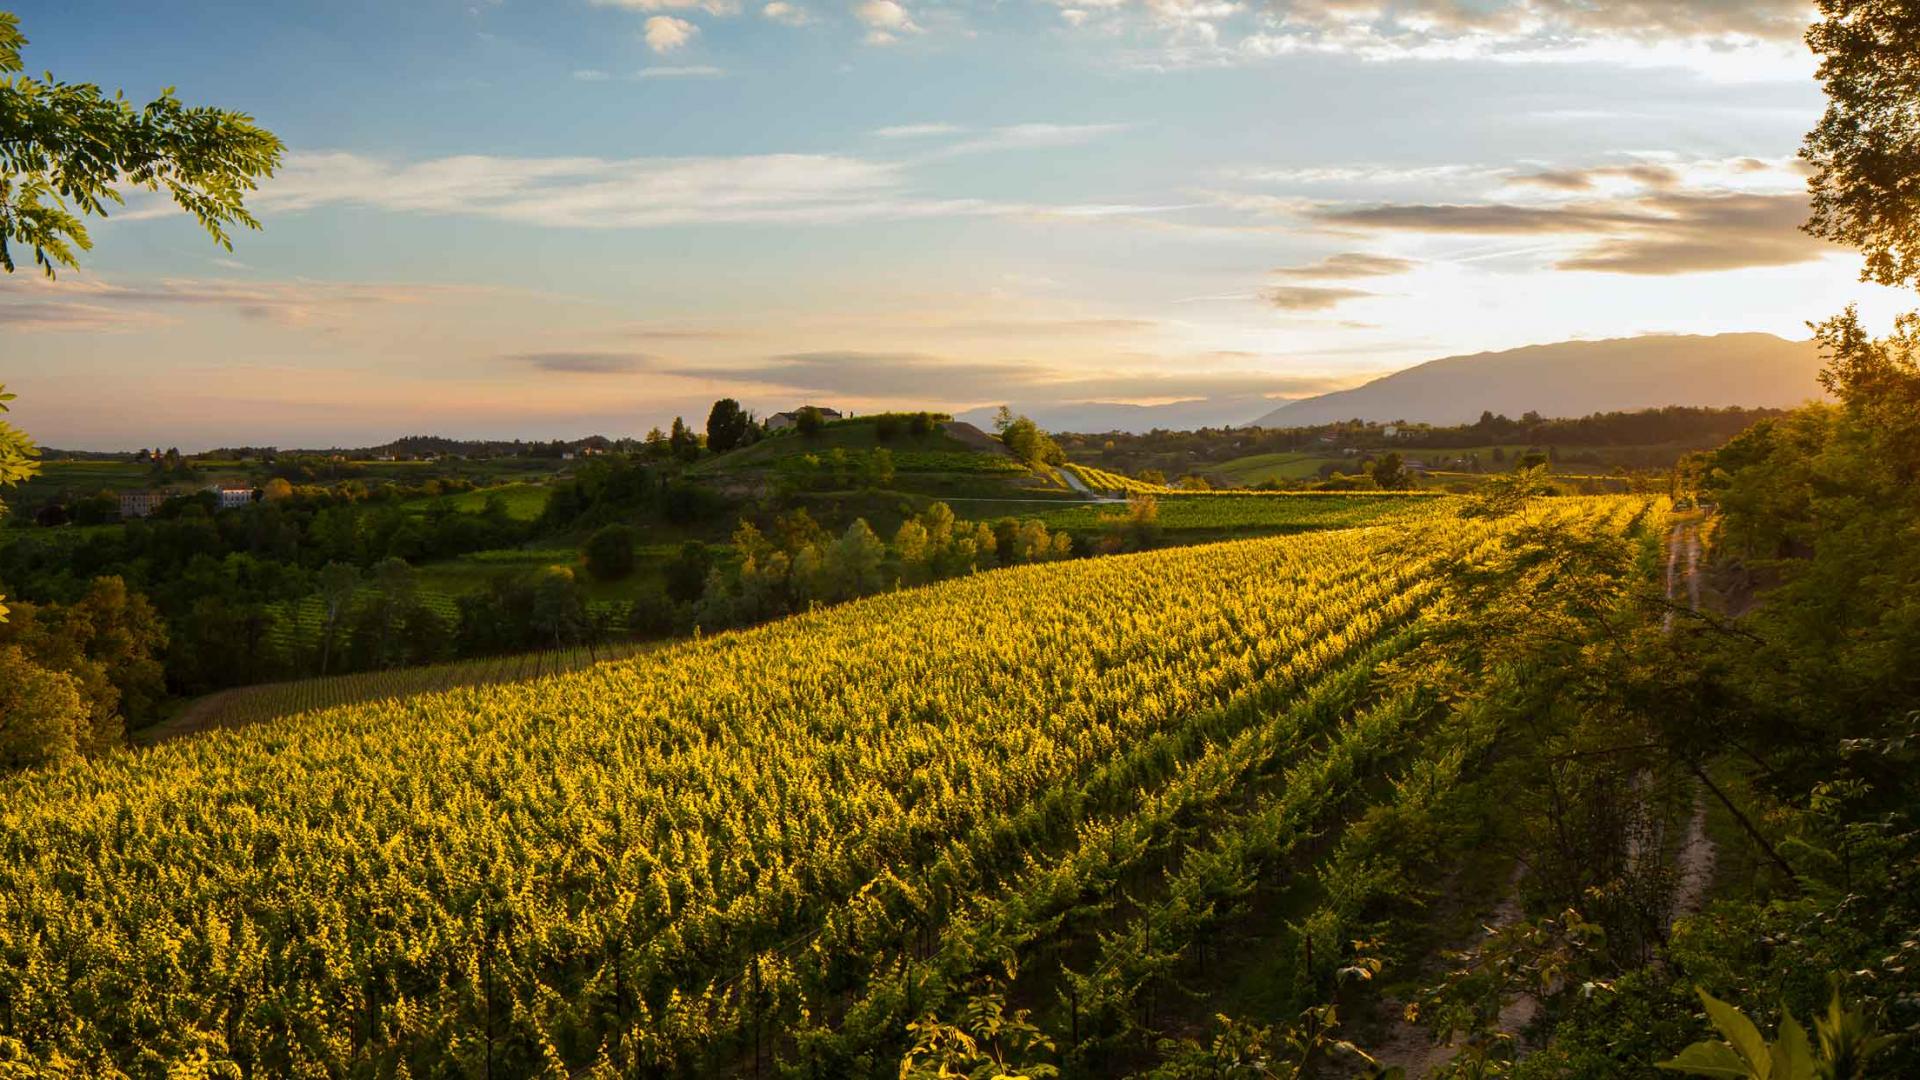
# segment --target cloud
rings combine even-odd
[[[674,373],[752,385],[780,387],[795,394],[828,394],[865,399],[927,401],[930,392],[949,405],[1012,400],[1068,402],[1166,400],[1307,393],[1327,388],[1327,378],[1252,371],[1193,371],[1196,363],[1224,359],[1218,356],[1182,357],[1178,363],[1154,357],[1156,370],[1089,373],[1028,362],[966,360],[923,353],[835,350],[778,355],[752,365],[681,368]]]
[[[1342,253],[1329,256],[1315,263],[1302,266],[1278,268],[1271,272],[1277,276],[1306,280],[1339,280],[1365,277],[1388,276],[1409,272],[1418,265],[1417,261],[1397,257],[1365,253]]]
[[[710,65],[686,65],[682,66],[654,66],[641,69],[634,74],[636,79],[709,78],[723,77],[726,73],[723,69]]]
[[[1280,286],[1263,289],[1258,296],[1276,309],[1289,312],[1315,312],[1329,310],[1346,301],[1369,297],[1375,294],[1363,290],[1341,287]]]
[[[664,53],[680,48],[692,40],[699,32],[699,27],[688,21],[673,16],[657,15],[646,19],[643,35],[647,45],[656,53]]]
[[[633,11],[650,13],[679,10],[699,10],[717,16],[735,15],[741,10],[737,0],[590,0],[594,6],[618,8]]]
[[[1831,247],[1799,230],[1808,212],[1806,196],[1797,194],[1656,191],[1627,198],[1540,206],[1505,203],[1471,204],[1397,204],[1321,207],[1310,215],[1323,224],[1357,230],[1467,235],[1566,236],[1578,245],[1574,251],[1552,263],[1556,269],[1647,275],[1673,274],[1790,265],[1814,261],[1833,253]]]
[[[882,45],[892,43],[903,33],[917,33],[922,30],[913,20],[906,8],[893,0],[863,0],[852,9],[855,16],[868,30],[865,40],[870,45]]]
[[[1651,196],[1641,204],[1658,219],[1656,224],[1599,240],[1555,264],[1556,269],[1646,275],[1660,275],[1796,264],[1818,260],[1833,253],[1833,247],[1800,231],[1809,211],[1804,196],[1736,194],[1718,195],[1674,195]]]
[[[901,182],[898,165],[830,155],[762,155],[725,158],[647,159],[452,157],[398,165],[349,153],[292,154],[280,173],[263,186],[256,200],[261,211],[298,211],[331,204],[365,205],[396,211],[469,214],[538,225],[588,227],[647,227],[701,222],[838,221],[909,214],[924,207],[900,205],[892,195]]]
[[[1586,191],[1595,188],[1602,180],[1619,179],[1645,187],[1669,188],[1680,184],[1683,178],[1680,171],[1670,166],[1653,163],[1639,163],[1627,165],[1603,166],[1580,169],[1558,169],[1513,176],[1508,181],[1511,185],[1532,186],[1558,191]],[[1766,163],[1754,161],[1764,170]]]
[[[761,13],[764,18],[789,26],[802,26],[812,21],[810,13],[804,7],[781,0],[773,0],[762,7]]]
[[[656,358],[646,353],[576,352],[560,351],[516,354],[503,358],[510,364],[530,367],[547,372],[581,374],[625,374],[657,370]]]
[[[514,158],[467,155],[399,164],[349,152],[295,153],[249,203],[261,214],[299,212],[331,205],[363,206],[398,212],[471,215],[531,225],[586,228],[647,228],[703,223],[822,224],[964,216],[1086,221],[1151,212],[1158,208],[1117,204],[1059,204],[1004,203],[972,198],[925,198],[905,192],[906,164],[839,155],[779,154],[694,158]]]
[[[576,81],[591,82],[608,81],[611,77],[606,71],[595,69],[582,69],[573,71],[572,76]]]
[[[1145,42],[1133,63],[1152,68],[1237,64],[1304,52],[1344,53],[1370,59],[1470,59],[1500,62],[1596,61],[1630,64],[1677,64],[1732,78],[1805,78],[1804,53],[1795,48],[1812,14],[1808,0],[1270,0],[1242,3],[1229,0],[1052,0],[1067,25]]]
[[[910,139],[960,133],[966,129],[950,123],[930,122],[889,126],[876,129],[871,133],[878,137],[888,139]]]
[[[298,327],[333,327],[355,320],[373,306],[423,303],[437,297],[468,291],[457,287],[369,283],[242,281],[230,279],[167,279],[135,285],[119,285],[98,278],[63,275],[56,285],[45,285],[37,278],[0,286],[0,324],[32,330],[125,330],[165,324],[170,310],[190,307],[221,308],[234,315]]]
[[[957,154],[1082,145],[1111,134],[1126,130],[1129,125],[1122,123],[1022,123],[993,128],[976,137],[959,142],[945,149],[945,154]]]

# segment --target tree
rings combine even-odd
[[[795,417],[795,427],[802,436],[810,437],[818,434],[824,426],[825,420],[823,413],[815,406],[809,405],[802,408]]]
[[[244,113],[182,104],[170,89],[138,110],[120,94],[109,96],[93,83],[72,84],[24,76],[20,50],[28,43],[14,14],[0,13],[0,157],[0,268],[15,270],[10,244],[32,247],[35,262],[52,278],[56,266],[78,267],[75,250],[91,250],[91,240],[81,217],[107,217],[107,204],[123,204],[118,188],[129,183],[154,191],[165,189],[176,204],[196,218],[217,244],[230,251],[229,225],[260,228],[243,201],[279,164],[283,144]]]
[[[1374,462],[1371,472],[1375,482],[1382,490],[1397,490],[1410,486],[1411,478],[1404,466],[1401,456],[1396,452],[1388,452]]]
[[[1920,172],[1920,29],[1920,5],[1910,0],[1818,0],[1821,17],[1806,33],[1808,46],[1822,57],[1817,74],[1829,101],[1819,125],[1806,137],[1800,156],[1811,165],[1812,215],[1805,228],[1814,235],[1860,249],[1866,257],[1861,278],[1894,287],[1920,282],[1920,186],[1913,181]]]
[[[716,453],[724,453],[746,444],[753,421],[734,398],[723,398],[713,404],[706,423],[707,444],[709,449]]]
[[[677,557],[665,566],[665,583],[667,596],[678,603],[695,603],[704,592],[707,576],[714,562],[713,556],[706,545],[696,540],[688,540],[682,547]]]
[[[359,586],[359,574],[351,564],[333,561],[322,568],[317,579],[318,591],[327,613],[323,627],[320,673],[324,675],[328,672],[333,644],[336,638],[340,618]]]
[[[33,460],[38,454],[38,450],[26,434],[0,419],[0,489],[12,486],[34,476],[38,470],[38,464]],[[4,384],[0,384],[0,413],[9,412],[6,402],[16,400],[16,395],[6,393]],[[0,592],[0,623],[6,622],[8,610],[4,602],[4,594]],[[6,513],[4,502],[0,502],[0,519]],[[0,34],[4,33],[6,24],[0,20]],[[0,49],[4,48],[3,39],[0,39]],[[4,197],[4,189],[0,189],[0,197]]]
[[[1003,404],[996,411],[993,423],[994,430],[1003,436],[1016,420],[1009,405]]]
[[[826,553],[824,570],[828,583],[828,599],[847,600],[879,591],[884,585],[882,570],[887,548],[863,519],[855,519],[840,539],[836,541]]]
[[[1021,460],[1030,464],[1058,464],[1065,461],[1064,454],[1056,443],[1029,418],[1022,416],[1011,420],[1001,432],[1000,436],[1005,445]]]
[[[616,523],[604,527],[594,533],[586,543],[584,551],[585,562],[588,573],[597,580],[608,581],[626,577],[633,572],[635,564],[634,548],[637,540],[636,531],[629,525]]]
[[[675,417],[668,440],[669,451],[674,458],[684,462],[691,462],[698,459],[700,452],[699,436],[679,417]]]
[[[578,586],[571,570],[565,567],[551,567],[539,575],[534,586],[531,623],[534,630],[555,649],[562,648],[567,642],[579,640],[590,626]]]
[[[74,757],[88,728],[88,711],[76,680],[72,676],[48,670],[32,662],[18,646],[0,646],[0,771],[58,763]]]
[[[891,485],[895,477],[895,465],[892,452],[884,448],[877,448],[869,454],[866,462],[867,468],[867,481],[870,487],[883,488]]]

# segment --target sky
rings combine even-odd
[[[0,0],[21,18],[29,72],[247,111],[288,145],[282,168],[248,202],[265,226],[222,251],[166,201],[136,190],[94,233],[83,271],[0,276],[0,380],[19,396],[11,420],[51,447],[367,445],[405,434],[540,438],[638,434],[731,395],[761,415],[809,401],[851,410],[1211,399],[1229,422],[1439,356],[1569,339],[1760,330],[1793,337],[1850,301],[1882,321],[1906,298],[1857,282],[1858,257],[1798,232],[1807,202],[1795,151],[1823,104],[1801,36],[1812,7],[1794,0],[852,0]]]

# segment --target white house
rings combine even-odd
[[[254,488],[234,488],[215,485],[206,489],[216,494],[219,508],[223,510],[243,507],[251,504],[254,500]]]
[[[797,424],[799,414],[809,406],[802,406],[794,410],[773,414],[766,419],[765,426],[768,431],[782,430]],[[813,406],[824,421],[835,421],[843,418],[842,413],[830,408]]]

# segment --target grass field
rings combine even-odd
[[[483,511],[490,498],[499,497],[505,503],[509,518],[520,521],[533,521],[541,516],[551,489],[543,483],[523,482],[507,483],[449,495],[413,500],[404,505],[409,511],[421,513],[440,507],[460,512],[477,513]]]
[[[903,430],[886,442],[879,440],[875,422],[862,418],[830,424],[810,437],[791,430],[769,436],[747,447],[701,461],[690,469],[696,474],[756,471],[774,468],[785,459],[840,449],[853,454],[885,447],[896,456],[896,467],[901,459],[913,460],[909,455],[919,455],[928,463],[939,459],[925,456],[956,454],[971,457],[979,453],[941,430],[917,438]]]

